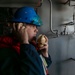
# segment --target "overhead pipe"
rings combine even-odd
[[[57,35],[58,37],[58,30],[53,30],[52,27],[52,1],[50,0],[48,0],[50,4],[50,13],[51,11],[50,17],[51,21],[50,22],[50,30],[52,33]]]
[[[52,27],[52,1],[50,0],[48,0],[50,4],[50,8],[51,6],[50,10],[51,14],[50,15],[51,22],[50,23],[50,30],[52,33],[57,35],[58,37],[58,30],[53,30]],[[42,6],[43,0],[39,0],[36,7],[40,7]],[[39,8],[36,8],[36,13],[37,11],[37,9]]]
[[[43,2],[43,0],[39,0],[36,6],[37,7],[41,7]]]
[[[36,10],[35,8],[36,12],[38,12],[38,7],[41,7],[43,2],[43,0],[39,0],[36,6]]]
[[[67,4],[70,0],[56,0],[58,1],[54,1],[58,4],[62,4],[63,5]]]

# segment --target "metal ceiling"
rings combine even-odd
[[[31,5],[36,6],[36,4],[37,4],[39,0],[0,0],[0,7],[19,7],[27,5]]]

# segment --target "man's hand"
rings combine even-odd
[[[28,39],[28,35],[26,26],[23,25],[23,23],[13,23],[13,25],[14,31],[17,37],[21,43],[29,44]]]
[[[42,54],[44,55],[42,56],[48,57],[48,39],[45,35],[46,40],[47,40],[43,47],[38,48],[40,49]]]

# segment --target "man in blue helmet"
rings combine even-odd
[[[40,54],[36,49],[36,48],[31,42],[36,35],[38,31],[37,27],[42,25],[42,22],[38,15],[36,13],[33,7],[30,7],[26,6],[28,7],[23,7],[18,9],[14,15],[14,17],[13,17],[9,26],[12,28],[12,33],[6,36],[1,36],[0,39],[0,75],[47,75],[46,70],[44,70],[44,67],[41,59]],[[48,68],[51,63],[51,59],[49,54],[48,53],[48,40],[46,44],[44,47],[40,48],[39,48],[41,52],[41,56],[42,55],[44,60],[46,60],[46,62]],[[44,51],[41,50],[45,49],[44,50]],[[47,36],[46,38],[48,39]]]

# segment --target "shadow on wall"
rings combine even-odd
[[[0,36],[4,35],[4,32],[6,29],[5,27],[7,27],[7,22],[10,21],[10,20],[13,15],[12,8],[0,7],[0,11],[1,9],[0,14]],[[3,29],[5,28],[5,30]]]

